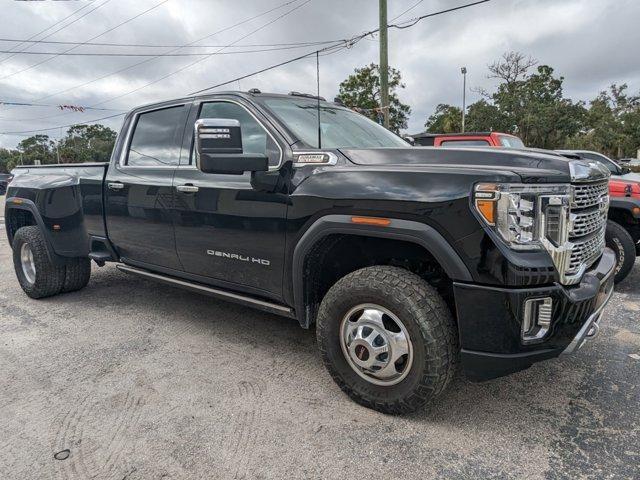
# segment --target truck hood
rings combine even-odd
[[[567,183],[573,181],[592,181],[604,179],[610,175],[607,169],[598,163],[585,160],[571,160],[555,153],[525,150],[488,148],[452,148],[413,147],[407,148],[345,149],[340,150],[350,161],[358,165],[419,166],[431,166],[446,167],[457,170],[464,168],[509,171],[519,176],[523,183]]]

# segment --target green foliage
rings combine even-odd
[[[602,92],[586,106],[583,102],[574,102],[563,95],[564,78],[555,75],[552,67],[545,65],[537,65],[536,61],[517,52],[503,54],[501,59],[489,66],[489,77],[499,80],[496,90],[492,93],[480,91],[484,98],[468,107],[466,122],[466,131],[500,131],[519,135],[527,146],[550,149],[563,148],[589,149],[601,152],[613,157],[636,156],[640,143],[640,95],[628,95],[626,85],[612,85],[608,91]],[[440,104],[424,125],[431,132],[451,133],[461,130],[461,111],[458,107]]]
[[[428,132],[439,133],[455,133],[461,131],[462,109],[457,107],[446,104],[439,104],[436,108],[435,112],[427,119],[425,126]]]
[[[380,113],[380,81],[379,66],[373,63],[367,66],[355,69],[354,73],[340,84],[338,96],[344,104],[352,108],[363,109],[363,113],[373,120],[378,122]],[[397,90],[406,86],[401,82],[401,75],[399,70],[389,67],[389,93],[390,129],[396,133],[407,127],[408,117],[412,109],[398,99]]]
[[[116,132],[103,125],[75,125],[68,129],[65,136],[56,142],[52,140],[46,135],[39,134],[26,138],[19,143],[16,149],[0,149],[0,172],[8,173],[17,165],[49,164],[62,163],[108,162],[115,142]]]

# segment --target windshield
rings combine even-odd
[[[506,147],[517,149],[524,149],[525,145],[520,138],[513,136],[500,135],[499,137],[501,146]]]
[[[320,102],[321,117],[321,137],[322,147],[330,149],[341,148],[409,147],[409,144],[393,133],[362,115],[348,109],[325,102]],[[314,148],[318,148],[318,122],[317,103],[316,99],[296,98],[268,98],[264,100],[265,106],[271,110],[273,114],[289,128],[295,136],[308,146]]]

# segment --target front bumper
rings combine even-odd
[[[557,284],[543,287],[523,288],[498,288],[471,284],[455,283],[454,288],[461,352],[461,360],[464,371],[471,380],[482,381],[506,375],[527,368],[537,362],[577,350],[589,338],[596,335],[603,310],[613,293],[613,274],[615,266],[615,255],[610,249],[606,249],[601,258],[591,269],[586,272],[578,285],[564,286]],[[526,299],[550,297],[554,300],[549,333],[537,343],[523,344],[521,334]]]

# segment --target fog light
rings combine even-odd
[[[523,343],[530,343],[543,339],[549,331],[551,323],[553,302],[551,297],[539,298],[526,300],[524,308],[524,315],[522,323],[522,339]]]

